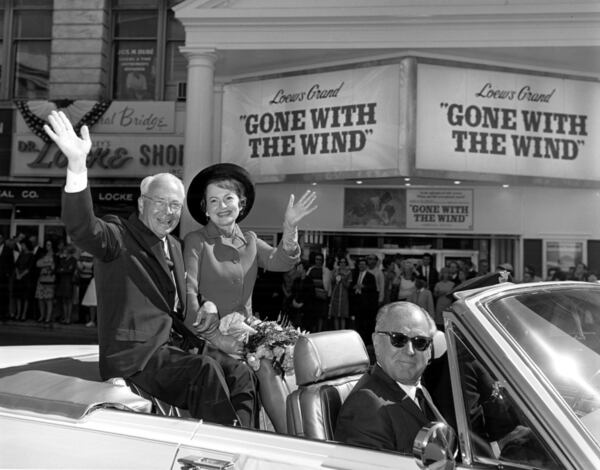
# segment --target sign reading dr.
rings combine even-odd
[[[600,137],[592,131],[600,127],[600,84],[552,77],[419,64],[417,84],[417,139],[416,168],[422,170],[441,170],[571,179],[598,179],[600,175]]]
[[[399,111],[399,65],[379,66],[226,85],[224,90],[222,148],[223,160],[238,163],[256,175],[273,175],[341,171],[398,169]]]

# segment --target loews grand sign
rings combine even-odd
[[[535,177],[593,180],[600,179],[600,161],[597,157],[600,150],[600,136],[592,131],[600,127],[600,84],[586,81],[494,71],[447,67],[429,64],[419,64],[417,75],[417,110],[416,169],[421,170],[437,170]]]

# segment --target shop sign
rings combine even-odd
[[[157,102],[113,101],[91,129],[92,140],[100,139],[99,134],[173,134],[176,130],[176,115],[175,102]],[[27,125],[21,113],[17,112],[15,123],[15,134],[20,135],[32,134],[31,130]],[[76,122],[78,118],[66,108],[65,112]],[[38,112],[37,117],[46,120],[47,113],[42,114]],[[80,105],[78,109],[83,109]]]
[[[406,189],[406,228],[412,229],[473,230],[473,189],[467,189],[422,188],[424,189]]]
[[[182,178],[184,152],[183,136],[146,136],[142,138],[135,138],[118,135],[96,135],[93,142],[93,147],[88,157],[87,163],[89,176],[100,178],[138,178],[161,172],[170,172]],[[13,154],[11,174],[15,176],[35,177],[39,176],[50,177],[61,177],[65,175],[67,163],[66,157],[60,151],[55,144],[45,144],[38,136],[30,135],[16,135],[13,144]]]
[[[417,77],[417,106],[416,169],[468,172],[551,178],[593,180],[600,179],[600,135],[593,130],[600,128],[600,84],[596,82],[494,71],[449,67],[419,63]]]
[[[113,134],[136,133],[173,133],[175,130],[175,102],[171,101],[165,102],[158,102],[114,101],[103,115],[93,127],[93,133],[109,133]]]
[[[400,127],[400,66],[396,64],[377,67],[357,68],[332,72],[270,79],[226,85],[224,89],[222,143],[222,160],[239,164],[255,175],[272,175],[353,171],[398,170]]]
[[[32,205],[45,204],[43,205],[59,204],[61,196],[61,187],[18,186],[7,184],[5,185],[0,185],[0,203],[8,203],[18,205]]]
[[[9,203],[17,205],[48,204],[60,204],[63,186],[20,186],[8,184],[6,185],[0,185],[0,203]],[[139,187],[92,187],[91,190],[93,201],[97,203],[106,204],[134,204],[139,196]]]
[[[112,187],[92,188],[91,189],[93,201],[103,204],[134,204],[138,199],[140,192],[139,188],[136,187],[132,188]]]

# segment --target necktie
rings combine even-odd
[[[421,388],[417,388],[415,394],[415,398],[420,408],[423,412],[427,419],[431,420],[435,420],[435,416],[432,416],[432,412]]]
[[[163,244],[164,254],[166,259],[167,265],[169,268],[172,280],[175,287],[175,292],[174,311],[176,311],[179,306],[179,297],[177,291],[177,286],[173,270],[174,270],[174,264],[171,258],[169,249],[168,244],[167,238],[165,238]]]

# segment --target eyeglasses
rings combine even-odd
[[[179,202],[175,201],[169,202],[163,199],[156,199],[150,196],[146,195],[141,196],[151,201],[157,205],[161,210],[169,209],[174,212],[178,212],[182,210],[183,204]]]
[[[404,334],[399,332],[383,331],[376,331],[375,334],[381,334],[389,336],[391,345],[397,348],[402,348],[410,341],[414,349],[422,352],[428,349],[432,343],[432,338],[423,336],[410,337]]]

